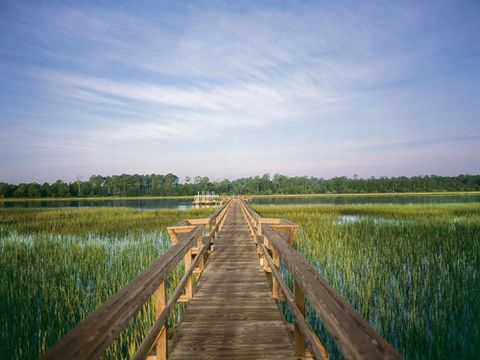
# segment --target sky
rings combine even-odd
[[[329,178],[336,176],[391,176],[480,174],[480,1],[147,1],[0,1],[0,181],[19,182],[87,179],[92,175],[173,173],[181,177],[201,175],[216,180],[275,173]]]

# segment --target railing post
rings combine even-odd
[[[257,221],[257,235],[262,235],[262,225],[260,221],[259,220],[258,218]]]
[[[304,357],[306,353],[305,342],[303,337],[296,323],[294,323],[294,330],[295,348],[295,352],[296,356],[300,357]],[[305,297],[303,291],[296,281],[294,281],[294,293],[295,303],[303,316],[305,318]]]
[[[167,231],[169,235],[173,245],[175,246],[177,244],[178,240],[178,238],[175,230],[173,229],[167,229]]]
[[[166,360],[168,352],[167,335],[167,329],[165,325],[161,330],[158,337],[156,341],[156,360]],[[155,293],[155,313],[157,319],[162,312],[165,307],[166,303],[166,297],[165,282],[162,282],[158,288]]]
[[[210,227],[210,234],[214,240],[217,238],[217,227],[218,225],[215,217],[211,222]]]
[[[187,301],[191,300],[193,297],[193,295],[192,276],[189,276],[185,286],[185,298],[183,298]],[[192,251],[193,250],[189,249],[186,254],[184,258],[185,273],[187,273],[191,265],[192,261]]]
[[[196,271],[197,269],[198,273],[202,273],[204,269],[205,263],[205,259],[206,255],[204,254],[200,256],[202,257],[201,258],[198,263],[197,266]],[[198,251],[199,253],[203,245],[203,236],[201,235],[197,237],[197,255],[195,256],[198,256]]]
[[[275,276],[272,276],[272,295],[275,299],[280,300],[281,298],[281,294],[280,294],[278,282]],[[271,247],[272,255],[272,259],[275,267],[278,271],[280,264],[280,257],[278,252],[275,248]]]
[[[252,242],[256,244],[256,235],[253,224],[254,224],[254,220],[250,213],[247,210],[242,202],[240,202],[241,208],[244,215],[247,219],[248,224],[252,238]]]
[[[207,222],[205,225],[205,233],[207,236],[210,235],[210,222]]]
[[[270,265],[269,264],[263,253],[262,254],[261,263],[263,267],[263,270],[268,273],[271,273]],[[265,234],[264,236],[263,234],[263,244],[265,248],[265,249],[269,250],[269,244],[268,239]]]
[[[288,243],[291,245],[293,245],[294,242],[296,237],[296,232],[297,234],[298,227],[294,226],[296,227],[291,227],[289,230]]]

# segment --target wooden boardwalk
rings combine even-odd
[[[166,229],[174,245],[145,270],[80,323],[44,354],[43,359],[98,359],[127,326],[146,303],[153,301],[156,320],[132,357],[136,360],[201,359],[286,359],[302,358],[329,359],[329,353],[312,328],[305,313],[306,301],[316,314],[346,359],[402,359],[396,350],[329,285],[320,275],[292,246],[298,226],[287,219],[263,218],[241,198],[232,197],[207,218],[184,220]],[[178,301],[189,301],[178,328],[167,329],[169,315]],[[173,292],[167,297],[165,281],[183,259],[184,273]],[[292,334],[277,305],[278,300],[288,307],[294,321]],[[287,286],[279,271],[282,262],[294,283]],[[192,277],[195,273],[200,276],[196,287],[192,288]],[[212,243],[215,251],[210,251]]]
[[[272,295],[264,272],[262,268],[245,218],[238,203],[234,203],[227,217],[221,232],[215,242],[215,249],[198,284],[194,297],[189,304],[180,326],[176,331],[169,354],[169,359],[259,359],[263,358],[274,359],[294,359],[294,346],[286,324]]]

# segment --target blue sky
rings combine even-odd
[[[265,2],[195,1],[140,1],[136,2],[82,1],[1,1],[0,5],[0,180],[12,182],[31,181],[73,180],[79,175],[133,173],[174,173],[182,177],[200,175],[216,180],[268,173],[328,177],[357,174],[362,177],[428,174],[451,175],[480,172],[480,1],[275,1]]]

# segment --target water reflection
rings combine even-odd
[[[437,195],[433,196],[423,195],[399,196],[391,195],[385,196],[339,196],[317,197],[284,197],[254,198],[251,204],[280,205],[327,205],[370,204],[426,204],[451,203],[480,202],[480,195]],[[185,209],[192,208],[192,199],[188,198],[181,199],[112,199],[90,200],[59,200],[37,201],[0,201],[0,208],[51,208],[74,207],[123,207],[139,209]]]
[[[450,203],[480,202],[480,195],[413,195],[409,196],[381,195],[379,196],[339,196],[317,197],[287,197],[265,198],[254,198],[252,203],[256,204],[275,205],[318,205],[325,204],[338,205],[361,204],[427,204]]]
[[[9,208],[52,208],[75,207],[123,207],[139,209],[187,209],[192,207],[192,200],[187,198],[188,199],[130,199],[86,200],[58,200],[36,201],[0,201],[0,207]]]

